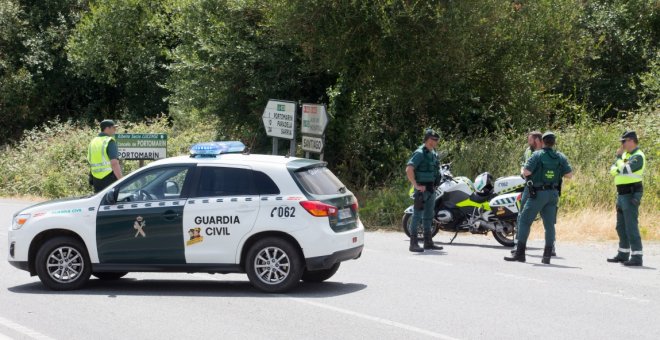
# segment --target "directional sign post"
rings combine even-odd
[[[290,140],[290,154],[295,156],[295,122],[296,102],[277,100],[269,100],[263,113],[262,118],[267,135],[273,137],[273,154],[277,154],[278,147],[278,142],[277,138],[288,139]]]
[[[302,142],[302,148],[306,153],[305,157],[309,158],[309,152],[321,154],[319,159],[323,160],[323,149],[325,140],[324,133],[328,123],[328,118],[325,105],[321,104],[302,104],[301,131],[303,135]]]

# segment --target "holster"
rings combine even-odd
[[[424,193],[420,191],[416,190],[414,194],[414,209],[417,210],[423,210],[425,201],[424,200]]]

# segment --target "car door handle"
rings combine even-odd
[[[178,213],[173,210],[167,210],[167,211],[163,213],[163,215],[164,219],[169,220],[173,220],[179,217],[180,217],[181,214]]]

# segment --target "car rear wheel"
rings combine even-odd
[[[127,272],[93,272],[92,275],[101,280],[116,280],[120,279],[129,273]]]
[[[45,242],[38,251],[35,258],[35,269],[42,283],[48,288],[54,290],[73,290],[78,289],[85,285],[89,278],[91,273],[91,264],[85,246],[78,240],[71,237],[56,237]]]
[[[325,281],[331,278],[338,270],[340,266],[340,261],[331,267],[327,269],[310,271],[306,270],[305,271],[302,276],[302,280],[306,282],[316,282],[316,283]]]
[[[270,237],[258,241],[249,249],[246,259],[246,269],[250,282],[258,289],[270,293],[283,293],[293,288],[299,284],[303,271],[303,264],[302,257],[296,247],[286,240],[279,238]]]

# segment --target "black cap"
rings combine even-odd
[[[113,120],[107,119],[105,120],[103,120],[100,124],[101,131],[102,131],[106,128],[110,127],[117,126]]]
[[[631,139],[635,141],[639,140],[635,131],[625,131],[622,135],[620,139],[620,141],[624,141],[627,139]]]
[[[427,141],[428,139],[439,140],[440,137],[438,133],[437,133],[432,129],[429,128],[425,130],[424,141]]]

